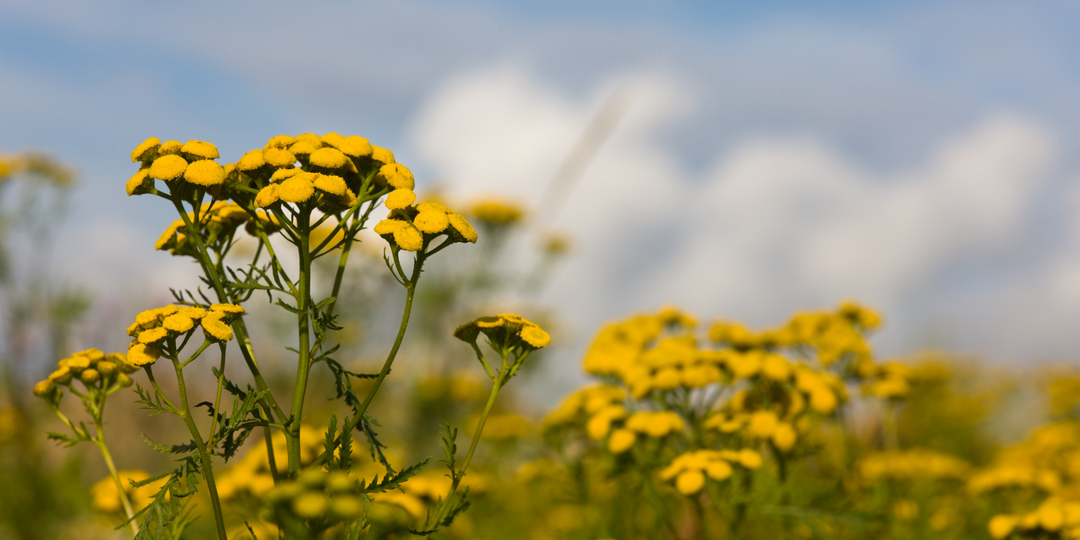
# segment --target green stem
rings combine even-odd
[[[300,259],[300,286],[296,297],[298,337],[299,341],[298,350],[299,356],[291,410],[288,422],[287,441],[289,476],[295,478],[300,472],[300,429],[308,376],[310,372],[310,312],[311,256],[309,251],[310,233],[310,209],[302,209],[299,213],[297,227],[300,233],[299,238],[298,252]]]
[[[410,280],[405,283],[406,293],[406,299],[402,317],[394,344],[385,361],[379,374],[358,410],[356,414],[343,429],[341,437],[346,436],[359,424],[373,399],[390,370],[402,343],[410,319],[415,290],[424,262],[424,256],[418,256],[415,261],[413,270]]]
[[[212,418],[208,445],[211,450],[215,447],[215,442],[217,426],[217,420],[220,413],[220,403],[224,380],[224,375],[226,352],[226,343],[222,341],[219,345],[220,349],[220,353],[219,374],[217,384],[214,408],[211,414]]]
[[[208,250],[202,239],[200,229],[195,227],[191,219],[184,210],[182,203],[178,198],[172,196],[171,200],[181,217],[190,233],[189,237],[193,239],[199,252],[199,261],[204,271],[210,278],[220,302],[225,303],[231,303],[229,297],[225,292],[224,286],[216,267],[210,259]],[[242,355],[255,380],[257,389],[261,391],[268,390],[268,386],[263,378],[255,360],[254,351],[242,319],[238,319],[232,323],[233,329],[239,343]],[[286,418],[283,412],[270,392],[266,392],[264,408],[273,410],[282,421]]]
[[[211,456],[192,417],[188,402],[185,379],[178,359],[174,355],[172,359],[176,375],[181,402],[179,414],[187,426],[198,449],[202,466],[203,476],[206,482],[214,514],[215,523],[219,540],[227,540],[222,511],[212,467]]]
[[[134,511],[129,498],[117,471],[113,460],[105,442],[102,418],[104,404],[103,402],[94,415],[94,421],[96,428],[96,437],[93,441],[97,446],[105,461],[111,476],[118,490],[118,494],[134,535],[138,536],[139,530],[138,525],[134,519]]]

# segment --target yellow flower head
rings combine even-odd
[[[300,168],[291,167],[289,168],[278,169],[271,175],[270,180],[273,183],[279,183],[286,179],[296,175],[305,171]]]
[[[347,185],[344,179],[340,176],[315,173],[313,177],[313,182],[314,187],[324,192],[332,195],[343,196],[349,192]]]
[[[278,193],[278,184],[270,184],[260,190],[256,196],[254,203],[257,208],[264,208],[280,200]]]
[[[219,159],[220,155],[216,146],[208,142],[194,140],[190,140],[181,147],[181,152],[205,160]]]
[[[446,213],[437,211],[421,211],[414,219],[414,224],[420,231],[430,234],[437,234],[443,232],[450,226],[450,222]]]
[[[126,191],[129,196],[147,193],[154,187],[154,180],[149,176],[150,168],[142,168],[126,183]]]
[[[296,156],[287,150],[278,148],[268,148],[263,151],[263,159],[266,164],[279,168],[293,166],[297,161]]]
[[[325,147],[312,152],[309,159],[312,165],[326,168],[335,169],[345,167],[349,159],[340,150],[330,147]]]
[[[151,166],[149,175],[153,178],[168,181],[178,178],[183,174],[188,165],[187,161],[177,155],[171,154],[162,156],[156,159]]]
[[[135,366],[142,367],[154,363],[160,357],[160,353],[156,348],[148,346],[142,343],[134,343],[129,349],[126,357],[128,362]]]
[[[221,185],[225,180],[226,176],[224,168],[216,162],[208,159],[205,159],[189,164],[184,173],[184,179],[193,184],[205,186]]]
[[[457,214],[448,214],[448,220],[451,227],[460,234],[463,240],[470,243],[474,243],[478,240],[478,235],[475,229],[465,219],[465,218]]]
[[[387,209],[391,210],[395,210],[407,208],[415,202],[416,196],[414,192],[410,189],[405,188],[403,189],[396,189],[390,192],[384,203]]]
[[[265,164],[262,148],[246,152],[236,163],[236,168],[241,171],[251,171],[257,169]]]
[[[309,155],[318,150],[321,146],[321,142],[313,142],[310,140],[299,140],[287,149],[295,155]]]
[[[132,162],[146,161],[150,160],[161,143],[160,139],[154,137],[150,137],[136,147],[131,154],[131,158]]]
[[[352,135],[344,138],[344,141],[336,139],[332,142],[327,143],[337,148],[347,155],[353,157],[362,157],[373,156],[373,148],[370,144],[367,139],[356,135]]]
[[[389,185],[397,189],[414,189],[415,184],[413,175],[409,169],[400,164],[394,163],[391,156],[391,161],[381,167],[375,178],[376,183],[380,185]]]
[[[397,228],[393,233],[394,242],[403,250],[415,252],[423,248],[423,238],[420,232],[413,226],[405,223],[404,226]]]
[[[394,155],[390,150],[380,147],[372,145],[372,151],[370,155],[372,158],[385,164],[391,164],[395,163]]]
[[[270,139],[265,146],[265,149],[269,149],[273,148],[280,149],[285,149],[297,142],[295,138],[287,135],[279,135]]]
[[[162,327],[170,331],[184,333],[190,330],[194,327],[194,322],[191,317],[178,313],[169,316],[165,318],[162,324]]]
[[[497,344],[508,343],[511,348],[523,346],[527,349],[538,349],[550,345],[550,336],[536,324],[515,314],[504,313],[493,316],[480,317],[457,328],[454,332],[454,336],[463,341],[472,343],[482,331],[492,342]]]
[[[290,177],[277,186],[277,195],[282,201],[294,203],[301,203],[311,198],[314,194],[314,187],[309,177],[310,173],[305,173]]]
[[[631,448],[636,441],[636,434],[632,431],[624,428],[620,428],[613,431],[608,442],[608,448],[612,453],[619,454],[625,452]]]
[[[160,144],[157,152],[159,156],[177,154],[181,151],[183,144],[175,140],[169,140]]]
[[[231,340],[233,336],[233,332],[229,326],[222,321],[223,314],[219,312],[213,312],[203,317],[201,321],[201,325],[208,339],[220,341],[227,341]]]
[[[137,338],[140,343],[147,344],[155,343],[163,339],[168,336],[168,330],[164,327],[151,328],[140,333]]]

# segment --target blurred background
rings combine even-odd
[[[193,285],[191,262],[149,248],[173,218],[158,205],[126,199],[122,185],[135,169],[126,156],[146,136],[213,141],[226,163],[278,133],[356,133],[392,150],[417,175],[420,190],[437,190],[450,198],[501,194],[535,211],[536,228],[567,233],[574,249],[536,297],[559,315],[562,346],[549,360],[571,370],[595,328],[604,320],[672,303],[706,318],[736,318],[755,326],[777,323],[793,310],[827,307],[851,297],[879,309],[887,320],[874,345],[888,356],[931,346],[972,352],[997,361],[1031,362],[1076,356],[1075,320],[1080,320],[1080,162],[1072,150],[1080,140],[1080,40],[1074,25],[1080,6],[1067,1],[803,2],[419,2],[54,2],[0,1],[0,150],[46,149],[76,167],[79,179],[56,237],[49,271],[67,286],[88,292],[91,314],[74,332],[72,348],[120,349],[128,338],[111,322],[170,299],[168,286]]]

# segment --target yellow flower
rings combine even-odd
[[[247,312],[242,306],[226,303],[216,303],[211,305],[211,311],[233,315],[243,314]]]
[[[418,251],[423,248],[423,238],[420,232],[414,227],[405,223],[405,226],[397,228],[393,233],[395,243],[402,249],[413,252]]]
[[[527,326],[522,328],[520,335],[523,341],[536,348],[542,348],[548,346],[551,341],[550,335],[538,326]]]
[[[345,167],[348,159],[340,150],[330,147],[326,147],[317,150],[311,154],[309,159],[311,164],[316,166],[334,169]]]
[[[216,159],[220,157],[219,151],[212,143],[194,140],[190,140],[181,147],[181,152],[206,160]]]
[[[154,137],[150,137],[136,147],[131,153],[131,158],[132,162],[146,161],[150,158],[161,143],[160,139]]]
[[[160,144],[158,148],[158,155],[160,156],[178,154],[181,150],[183,146],[179,141],[173,140],[169,140]]]
[[[611,436],[608,443],[608,447],[611,452],[617,454],[623,453],[631,448],[636,440],[636,436],[633,431],[623,428],[619,428],[614,431]]]
[[[315,143],[309,140],[299,140],[287,149],[295,155],[309,155],[316,151],[320,148],[320,144]]]
[[[160,353],[156,348],[150,347],[142,343],[134,343],[129,349],[126,357],[129,364],[140,367],[154,363],[160,357]]]
[[[344,141],[337,140],[328,143],[342,151],[345,154],[352,157],[358,157],[373,156],[373,147],[365,138],[354,135],[345,138]]]
[[[168,181],[178,178],[183,174],[188,165],[187,161],[177,155],[170,154],[160,157],[154,161],[150,168],[149,175],[153,178]]]
[[[265,163],[274,167],[289,167],[295,164],[297,160],[294,154],[286,150],[278,148],[268,148],[263,151],[263,159]]]
[[[390,192],[386,199],[385,204],[386,208],[390,210],[403,209],[413,204],[416,199],[416,194],[410,189],[405,188],[401,189],[396,189]]]
[[[224,168],[220,164],[205,158],[204,160],[196,161],[188,165],[184,173],[184,179],[193,184],[205,186],[221,185],[225,180],[226,176]]]
[[[414,189],[415,185],[413,175],[409,169],[400,164],[394,163],[391,155],[390,161],[379,169],[375,179],[380,185],[387,184],[398,189]]]
[[[449,214],[447,215],[450,226],[459,233],[464,240],[470,243],[475,243],[478,237],[477,233],[473,227],[465,220],[465,218],[457,214]]]
[[[138,338],[138,342],[145,344],[152,344],[168,336],[168,330],[163,327],[156,327],[139,333]]]
[[[176,332],[183,333],[191,330],[194,326],[194,321],[189,317],[178,313],[170,316],[166,317],[162,324],[165,329]]]
[[[420,212],[433,211],[440,212],[448,214],[453,214],[452,210],[447,207],[446,206],[434,201],[425,201],[427,202],[420,203],[416,205],[416,209]]]
[[[303,202],[311,198],[314,193],[314,187],[310,180],[299,175],[287,179],[278,185],[277,194],[281,201],[297,203]]]
[[[270,184],[260,190],[256,196],[254,203],[257,208],[264,208],[280,200],[278,193],[278,184]]]
[[[314,187],[324,192],[334,195],[340,196],[345,195],[349,191],[345,180],[339,176],[333,175],[315,174],[313,181]]]
[[[785,422],[778,424],[771,435],[771,439],[774,445],[781,451],[785,452],[791,449],[795,444],[797,437],[797,432],[791,424]]]
[[[286,135],[279,135],[270,139],[265,146],[265,149],[269,149],[274,148],[279,149],[283,149],[287,148],[296,142],[296,138]]]
[[[52,381],[46,379],[37,383],[33,388],[33,394],[38,397],[46,397],[52,395],[56,389]]]
[[[988,530],[992,538],[999,540],[1003,539],[1010,535],[1016,527],[1019,520],[1014,516],[1001,514],[994,516],[990,521],[988,525]]]
[[[371,155],[372,158],[385,164],[395,164],[394,154],[389,150],[378,146],[371,145],[372,150]]]
[[[148,168],[142,168],[126,183],[126,191],[128,196],[145,193],[154,187],[153,179],[149,177],[150,169]]]
[[[246,152],[236,163],[236,169],[243,171],[251,171],[257,169],[265,164],[262,148]]]
[[[450,223],[446,213],[435,211],[421,211],[414,219],[414,225],[421,231],[430,234],[437,234],[444,231],[449,227]]]
[[[89,386],[93,385],[101,379],[100,372],[94,369],[85,369],[80,375],[80,379],[85,385]]]
[[[676,488],[682,495],[691,495],[699,492],[704,487],[705,481],[705,477],[700,470],[689,470],[679,474],[676,480]]]
[[[221,320],[222,314],[219,312],[214,312],[202,317],[201,324],[207,337],[219,341],[228,341],[232,339],[233,333],[230,327]]]
[[[395,231],[402,227],[407,225],[404,221],[393,219],[384,219],[377,224],[373,229],[375,233],[381,236],[393,235]]]

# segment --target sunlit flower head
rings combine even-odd
[[[171,154],[162,156],[156,159],[151,166],[149,174],[152,178],[168,181],[173,180],[182,176],[188,166],[188,162],[178,155]]]
[[[154,137],[150,137],[136,147],[131,153],[131,158],[132,162],[149,161],[153,156],[161,142],[159,138]]]
[[[226,176],[224,168],[216,162],[208,159],[204,159],[192,163],[188,165],[184,173],[184,179],[193,184],[205,186],[221,185],[225,180]]]
[[[385,184],[397,189],[414,189],[415,183],[413,175],[409,169],[400,164],[391,162],[381,167],[375,178],[376,182],[381,185]]]
[[[181,147],[181,152],[205,160],[219,159],[220,155],[216,146],[208,142],[194,140],[190,140]]]

